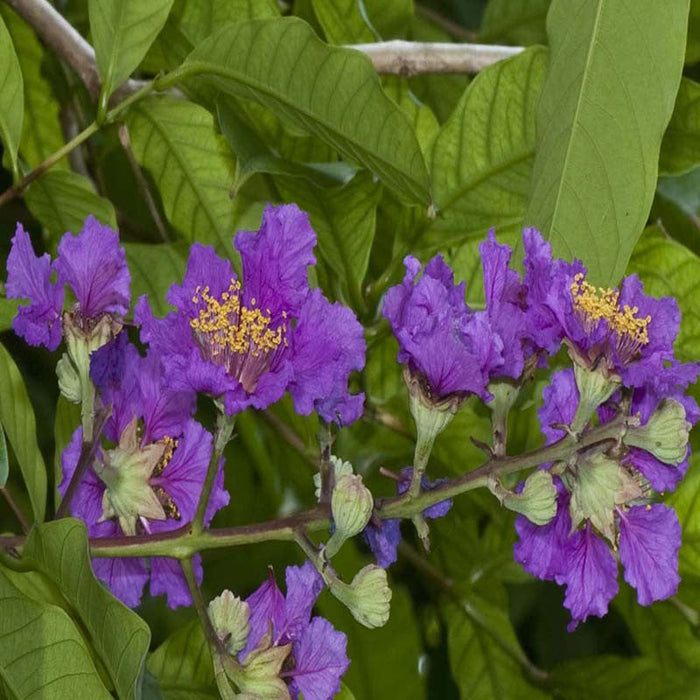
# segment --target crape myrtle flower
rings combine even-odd
[[[111,414],[103,433],[114,447],[100,446],[71,503],[71,515],[85,521],[90,537],[115,537],[164,532],[182,527],[193,519],[212,453],[212,436],[191,417],[195,409],[195,394],[171,388],[165,378],[159,358],[151,354],[143,359],[123,334],[93,354],[92,377],[99,391],[100,400],[111,407]],[[134,607],[140,603],[145,585],[149,580],[151,595],[167,594],[168,604],[173,608],[192,603],[178,560],[155,556],[148,561],[134,558],[98,558],[93,560],[94,573],[127,605]],[[76,468],[81,450],[83,428],[78,428],[62,456],[63,479],[58,490],[64,494]],[[205,524],[209,523],[216,511],[228,503],[230,497],[223,487],[223,472],[220,465],[206,513]],[[201,559],[197,556],[194,561],[197,575],[201,582]]]
[[[556,515],[548,524],[538,527],[522,516],[516,518],[516,530],[520,538],[514,547],[514,557],[531,575],[567,586],[564,604],[572,614],[571,630],[590,615],[601,616],[606,614],[609,602],[618,592],[616,551],[623,568],[625,581],[637,589],[638,603],[647,605],[675,594],[678,586],[678,552],[681,541],[681,529],[675,512],[665,504],[653,502],[652,489],[675,487],[685,468],[682,464],[663,464],[653,455],[637,447],[627,449],[622,445],[623,454],[605,454],[595,447],[579,456],[575,465],[565,469],[554,479],[558,494]],[[698,407],[692,399],[681,396],[688,382],[672,383],[682,372],[675,366],[652,384],[635,390],[632,397],[630,415],[648,426],[666,415],[669,400],[683,414],[680,419],[674,418],[671,424],[686,423],[679,437],[678,462],[685,462],[687,430],[698,418]],[[567,369],[553,374],[551,384],[544,390],[544,405],[537,411],[548,445],[565,435],[561,426],[573,422],[580,397],[573,370]],[[615,413],[610,405],[599,411],[601,422],[609,421]],[[692,369],[685,378],[693,377],[698,373]],[[657,393],[664,388],[665,398]]]
[[[400,519],[390,518],[376,523],[371,520],[362,533],[376,559],[378,565],[386,569],[397,560],[397,549],[401,540]],[[452,507],[452,499],[450,498],[435,504],[425,509],[422,513],[424,519],[435,519],[445,516]],[[397,491],[400,496],[407,491],[411,482],[413,471],[412,467],[406,467],[401,470],[397,483]],[[445,480],[441,479],[431,482],[424,476],[421,481],[422,490],[428,491],[433,489]]]
[[[60,343],[62,333],[61,320],[64,298],[64,286],[68,285],[75,298],[75,303],[64,321],[76,332],[88,337],[96,335],[102,320],[124,316],[128,311],[130,277],[123,248],[119,246],[118,235],[108,226],[103,226],[93,216],[86,219],[82,232],[76,236],[65,233],[58,245],[58,258],[52,262],[49,255],[36,256],[29,237],[22,225],[18,224],[7,263],[7,296],[11,298],[24,298],[30,301],[29,305],[21,306],[13,322],[13,329],[31,345],[42,345],[53,351]],[[101,330],[105,342],[118,332],[120,325],[113,329]]]
[[[244,663],[249,655],[253,654],[259,645],[268,643],[277,648],[291,643],[291,653],[285,662],[280,675],[288,685],[291,696],[296,699],[303,695],[304,700],[328,700],[340,691],[340,681],[350,662],[346,653],[347,638],[322,617],[312,617],[312,609],[323,587],[323,581],[311,563],[307,561],[302,567],[288,567],[286,571],[287,594],[283,595],[277,585],[273,573],[246,601],[250,610],[248,640],[238,659]],[[271,638],[266,637],[271,632]]]
[[[221,398],[229,416],[251,406],[264,409],[290,391],[297,411],[307,416],[314,408],[325,421],[347,424],[357,419],[363,410],[364,394],[350,395],[347,386],[349,374],[364,367],[365,345],[362,328],[352,311],[337,303],[331,304],[318,289],[310,291],[307,268],[315,263],[313,249],[317,239],[306,214],[293,205],[267,206],[259,232],[244,231],[237,233],[234,243],[242,258],[243,276],[239,281],[229,261],[219,257],[211,247],[195,244],[191,248],[184,281],[171,287],[166,299],[177,309],[161,320],[154,317],[145,296],[136,304],[135,319],[141,326],[141,339],[163,358],[166,375],[176,388],[208,393]]]

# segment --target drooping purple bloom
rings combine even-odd
[[[426,265],[422,275],[420,262],[412,256],[405,257],[406,274],[402,283],[393,287],[387,292],[382,313],[388,320],[399,343],[398,361],[408,366],[409,371],[420,378],[429,397],[437,400],[454,395],[463,396],[475,394],[487,400],[490,396],[486,388],[492,375],[503,367],[503,341],[493,329],[485,312],[472,312],[465,303],[465,284],[454,285],[453,274],[441,256],[437,255]]]
[[[29,298],[30,305],[20,306],[13,322],[13,329],[32,346],[44,345],[51,351],[55,350],[60,343],[62,334],[61,325],[61,314],[64,298],[63,286],[50,281],[55,268],[48,254],[36,257],[29,236],[20,223],[17,227],[7,262],[7,277],[6,290],[8,298]]]
[[[155,533],[176,529],[193,520],[212,452],[212,436],[190,417],[195,408],[194,395],[172,389],[163,375],[159,360],[152,356],[141,358],[135,348],[117,338],[94,354],[93,380],[97,379],[101,400],[111,406],[112,414],[105,428],[105,436],[118,446],[110,450],[99,448],[71,503],[71,514],[85,521],[91,537],[119,537],[142,532]],[[152,595],[166,594],[171,607],[190,604],[191,598],[178,562],[167,558],[152,558],[149,565],[142,559],[94,559],[95,572],[125,604],[133,607],[139,604],[145,584],[149,581]],[[78,428],[62,457],[63,477],[59,490],[64,495],[77,465],[82,445],[82,429]],[[229,497],[223,486],[223,472],[220,466],[205,516],[205,523],[209,522],[217,510],[228,503]],[[125,373],[119,378],[104,370],[105,358],[119,356],[119,347],[127,358]],[[195,571],[200,580],[202,575],[200,558],[195,557]]]
[[[320,617],[311,617],[314,604],[323,586],[322,579],[309,561],[300,567],[288,567],[286,573],[287,593],[285,597],[277,586],[273,574],[247,599],[250,611],[248,640],[239,657],[242,661],[258,646],[265,635],[272,629],[272,645],[292,644],[291,662],[281,674],[289,686],[292,697],[297,698],[302,694],[305,700],[327,700],[340,691],[340,680],[349,665],[346,649],[347,640],[344,634],[335,630],[328,621]]]
[[[61,314],[64,298],[64,285],[68,284],[77,301],[71,312],[73,324],[86,334],[90,333],[99,319],[106,314],[124,316],[128,311],[130,277],[123,248],[119,246],[118,236],[110,227],[101,225],[94,217],[89,215],[80,234],[76,236],[66,232],[59,243],[57,260],[52,263],[48,254],[36,258],[28,234],[18,225],[8,260],[8,296],[15,298],[29,298],[30,305],[21,307],[13,324],[14,330],[32,345],[44,345],[54,351],[61,340]],[[57,282],[51,282],[53,272],[57,272]]]
[[[364,344],[362,329],[353,313],[337,304],[331,305],[318,289],[312,293],[308,284],[308,269],[315,261],[313,253],[316,237],[305,214],[294,205],[266,208],[260,232],[240,232],[234,240],[243,260],[243,278],[239,281],[229,262],[218,257],[212,248],[196,244],[192,247],[183,284],[171,286],[167,299],[177,309],[162,319],[155,319],[145,297],[140,298],[135,311],[136,322],[141,324],[141,339],[163,358],[167,375],[174,386],[222,397],[227,413],[234,414],[249,406],[264,409],[290,389],[297,411],[305,415],[316,409],[324,419],[346,424],[357,418],[362,411],[363,395],[350,396],[346,383],[351,372],[364,367]]]
[[[397,549],[401,540],[400,519],[387,519],[377,523],[370,521],[363,532],[364,537],[376,559],[378,565],[386,569],[397,560]],[[426,519],[435,519],[443,517],[448,513],[452,506],[452,499],[450,498],[428,507],[421,514]],[[401,470],[397,483],[398,496],[404,494],[409,488],[413,472],[413,467],[406,467]],[[434,482],[429,481],[424,475],[421,481],[422,492],[429,491],[434,489],[442,483],[445,479],[439,479]]]

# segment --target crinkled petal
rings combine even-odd
[[[642,473],[656,491],[661,492],[674,490],[682,478],[688,466],[687,460],[678,465],[665,464],[646,451],[638,448],[631,448],[624,459],[624,464],[628,465]]]
[[[145,563],[141,558],[100,558],[92,560],[94,574],[109,587],[113,594],[127,606],[133,608],[140,604],[144,588],[149,577]]]
[[[388,519],[382,520],[380,525],[376,525],[370,521],[363,532],[364,537],[376,559],[378,565],[383,568],[387,568],[397,560],[397,552],[398,546],[401,540],[400,519]]]
[[[308,297],[301,310],[293,337],[293,379],[289,387],[297,412],[304,416],[316,409],[326,422],[338,422],[335,410],[346,406],[350,396],[348,392],[348,380],[351,372],[362,370],[365,362],[365,344],[363,330],[352,310],[337,303],[331,304],[324,296],[320,289],[316,289]]]
[[[552,376],[550,384],[543,389],[543,405],[537,410],[542,432],[546,437],[547,444],[554,442],[565,435],[564,429],[552,427],[556,423],[568,425],[573,421],[579,401],[579,394],[572,368],[556,371]]]
[[[556,578],[557,583],[566,585],[566,592],[564,606],[571,612],[572,620],[568,627],[569,631],[573,631],[579,623],[586,620],[589,615],[601,617],[607,613],[609,601],[618,593],[617,572],[617,563],[606,543],[594,533],[589,522],[584,529],[574,532],[568,540],[564,554],[565,568]]]
[[[235,246],[242,258],[244,283],[243,298],[245,305],[250,308],[252,299],[256,301],[254,305],[263,310],[268,310],[273,319],[279,318],[283,311],[296,317],[309,292],[308,279],[308,267],[316,262],[313,251],[316,241],[316,235],[309,222],[308,215],[293,204],[278,206],[268,205],[264,211],[260,231],[240,231],[235,238]]]
[[[125,316],[129,310],[130,292],[130,276],[123,247],[120,247],[118,234],[108,226],[102,225],[90,215],[86,220],[82,232],[76,236],[69,233],[64,234],[58,246],[58,259],[56,265],[59,275],[59,281],[69,285],[74,293],[80,308],[81,317],[94,318],[104,313],[113,313]]]
[[[680,580],[678,573],[678,553],[681,543],[681,528],[675,512],[664,504],[657,503],[650,506],[635,506],[619,513],[619,526],[620,530],[619,547],[620,560],[624,568],[624,579],[637,590],[638,604],[648,605],[655,601],[665,599],[676,593]]]
[[[327,700],[334,697],[340,690],[340,681],[350,663],[346,652],[347,642],[346,635],[334,629],[330,622],[320,617],[315,617],[304,630],[300,638],[293,646],[294,668],[290,673],[295,698],[300,692],[305,700]]]
[[[151,596],[166,595],[168,606],[172,609],[184,606],[190,606],[192,601],[187,582],[184,576],[180,562],[176,559],[161,557],[152,557],[151,561],[150,592]],[[197,583],[201,585],[203,574],[200,555],[196,553],[193,559],[193,566]]]
[[[268,579],[254,592],[246,600],[250,609],[249,626],[249,634],[246,646],[241,653],[241,661],[245,659],[249,652],[256,648],[263,636],[269,632],[271,627],[273,632],[282,628],[286,619],[285,600],[275,581],[274,575],[271,570]]]
[[[281,638],[285,640],[294,640],[299,638],[304,628],[308,626],[312,609],[318,596],[323,588],[323,580],[311,562],[307,561],[301,567],[293,566],[287,567],[285,576],[287,589],[285,607],[285,621],[282,629],[276,631],[276,638]]]
[[[60,344],[62,335],[61,316],[64,298],[63,286],[51,282],[52,267],[50,256],[44,253],[40,258],[35,255],[30,238],[20,223],[18,224],[7,261],[7,274],[6,291],[8,298],[24,298],[30,301],[29,306],[20,306],[13,322],[13,330],[32,346],[43,345],[53,352]]]

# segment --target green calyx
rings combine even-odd
[[[574,361],[573,365],[577,387],[579,392],[579,404],[570,428],[576,433],[580,432],[587,424],[598,407],[610,398],[615,391],[619,388],[621,381],[617,375],[608,375],[603,368],[589,369]]]
[[[239,664],[232,659],[226,666],[226,674],[238,689],[240,693],[236,697],[254,700],[287,700],[291,697],[287,685],[279,676],[283,665],[291,651],[292,645],[275,646],[271,645],[271,633],[267,633],[262,639],[258,647],[248,654],[243,664]]]
[[[248,604],[237,597],[229,590],[224,590],[222,594],[211,601],[208,607],[208,613],[213,627],[217,635],[229,654],[234,655],[241,651],[245,646],[249,633],[249,618],[250,612]]]
[[[665,399],[654,412],[645,425],[638,427],[630,428],[624,438],[625,444],[643,449],[649,452],[662,462],[674,465],[680,464],[686,457],[690,429],[691,425],[686,419],[686,414],[684,406],[673,399]]]
[[[325,549],[326,555],[330,558],[337,552],[346,540],[360,533],[366,526],[371,516],[374,505],[374,500],[371,493],[364,484],[361,475],[347,474],[339,478],[333,490],[331,500],[332,513],[335,526],[335,530]]]
[[[351,584],[347,584],[336,578],[331,579],[328,583],[332,594],[347,607],[355,619],[366,627],[371,628],[381,627],[388,621],[390,613],[390,602],[393,594],[388,584],[386,572],[383,568],[375,565],[367,565],[356,574]]]
[[[549,471],[537,470],[527,478],[520,494],[507,490],[495,479],[491,479],[488,484],[489,489],[499,500],[503,506],[526,517],[536,525],[544,525],[551,521],[556,514],[557,508],[557,491]]]
[[[137,421],[135,418],[123,432],[118,446],[113,450],[106,452],[102,460],[94,466],[95,471],[106,487],[102,504],[103,512],[100,522],[116,517],[125,535],[136,535],[136,522],[142,517],[152,520],[165,520],[167,516],[162,505],[153,490],[149,482],[151,475],[163,456],[166,448],[164,444],[156,443],[143,447],[139,446],[137,432]]]

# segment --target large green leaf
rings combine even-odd
[[[4,684],[5,696],[9,700],[22,700],[26,698],[50,698],[54,700],[107,700],[112,697],[102,682],[84,640],[72,619],[61,607],[31,599],[13,585],[0,566],[0,692]]]
[[[165,640],[149,658],[147,664],[148,670],[157,678],[164,700],[207,700],[219,697],[216,691],[211,657],[201,625],[195,620],[182,627]]]
[[[385,91],[405,112],[413,125],[418,140],[424,153],[428,152],[434,138],[439,130],[439,124],[432,110],[415,96],[409,87],[407,79],[400,76],[384,76],[382,83]]]
[[[358,43],[370,43],[379,39],[371,27],[366,16],[360,6],[360,0],[312,0],[312,4],[315,15],[319,22],[329,43],[340,45]]]
[[[4,430],[0,424],[0,488],[6,485],[9,474],[9,465],[6,441]]]
[[[307,24],[295,17],[271,20],[258,20],[230,25],[202,42],[168,81],[181,77],[199,75],[201,80],[234,97],[252,99],[269,108],[286,121],[320,138],[348,158],[367,167],[405,199],[428,206],[430,198],[428,173],[414,132],[406,116],[382,91],[378,78],[367,57],[353,50],[329,47],[319,40]]]
[[[404,38],[414,17],[414,0],[355,0],[358,4],[363,6],[371,24],[383,39]]]
[[[542,44],[546,42],[546,19],[551,0],[489,0],[484,12],[479,34],[480,41],[484,43],[500,43],[520,45]]]
[[[526,207],[533,158],[535,135],[534,113],[545,69],[547,52],[540,48],[532,48],[517,56],[489,67],[477,76],[467,89],[450,119],[445,123],[434,142],[431,161],[435,198],[440,214],[415,243],[421,248],[443,248],[470,239],[482,239],[490,227],[496,227],[499,235],[520,230]],[[478,256],[473,256],[474,262],[478,264]]]
[[[35,416],[23,379],[12,358],[4,346],[0,345],[0,420],[15,455],[24,479],[30,499],[35,520],[40,523],[44,518],[47,492],[47,477],[45,464],[37,443]]]
[[[150,644],[150,631],[145,622],[116,599],[94,576],[90,563],[86,528],[83,522],[69,518],[47,523],[32,530],[26,542],[22,558],[57,586],[86,630],[95,651],[105,668],[118,696],[127,699],[138,699],[141,695],[140,686],[146,654]]]
[[[4,297],[0,297],[0,332],[10,328],[20,305],[18,300],[14,299],[8,299]]]
[[[19,172],[17,157],[22,131],[24,103],[22,74],[17,56],[13,44],[12,39],[1,16],[0,18],[0,63],[2,67],[0,79],[0,139],[9,157],[10,164],[14,174],[18,178]]]
[[[25,196],[25,201],[30,211],[42,224],[49,233],[54,246],[65,232],[77,233],[82,230],[85,220],[91,214],[100,221],[116,229],[116,215],[112,203],[96,193],[90,181],[84,176],[69,170],[49,170],[32,183]]]
[[[22,73],[24,89],[24,110],[25,116],[19,150],[22,159],[30,168],[34,168],[46,158],[64,145],[64,140],[59,117],[60,106],[53,93],[50,81],[42,75],[42,69],[50,58],[28,24],[12,11],[9,6],[3,3],[0,7],[0,12],[12,37]],[[56,168],[67,167],[66,159],[63,159],[52,167]]]
[[[663,139],[659,162],[659,169],[662,174],[669,175],[678,175],[690,171],[700,163],[700,84],[684,77],[680,84],[673,114]]]
[[[105,100],[120,85],[139,64],[164,24],[172,5],[173,0],[89,0],[89,15],[98,68],[103,84],[102,90]]]
[[[679,564],[682,575],[689,574],[700,579],[700,517],[698,517],[700,510],[700,461],[694,454],[691,458],[691,469],[679,486],[676,492],[668,498],[668,503],[675,509],[682,527],[683,535],[679,558]]]
[[[675,239],[681,242],[696,254],[700,254],[700,166],[685,174],[678,176],[660,177],[658,182],[656,195],[650,216],[651,220],[658,223],[660,227]]]
[[[164,96],[143,100],[131,109],[127,119],[134,153],[138,162],[150,172],[160,192],[168,219],[188,240],[229,246],[239,203],[228,196],[235,179],[235,165],[225,140],[215,130],[213,117],[207,110],[195,104],[171,97]]]
[[[340,296],[359,309],[363,307],[362,286],[367,269],[372,242],[375,234],[376,210],[381,190],[379,184],[373,181],[370,173],[361,172],[345,185],[325,188],[319,187],[304,179],[294,178],[276,178],[280,189],[287,201],[294,201],[309,214],[312,225],[318,236],[318,245],[321,256],[331,269],[339,286]]]
[[[592,283],[607,285],[619,281],[648,215],[656,182],[661,139],[672,112],[682,70],[684,47],[679,38],[685,34],[689,0],[641,0],[633,5],[612,0],[554,0],[548,16],[548,33],[551,49],[550,63],[537,113],[538,141],[530,198],[525,224],[537,226],[552,243],[554,254],[567,258],[580,257],[587,265]]]

